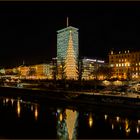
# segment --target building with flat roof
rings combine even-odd
[[[114,68],[113,69],[113,78],[124,79],[140,79],[140,51],[133,51],[128,50],[124,51],[117,51],[119,52],[111,51],[109,54],[109,63],[110,67]]]
[[[96,72],[99,68],[100,67],[106,66],[105,65],[105,61],[96,59],[87,58],[83,58],[82,61],[82,66],[83,64],[82,68],[83,66],[82,70],[83,69],[82,75],[82,79],[89,80],[96,79],[97,77],[97,73]],[[98,79],[103,79],[99,77],[98,77]]]
[[[74,27],[70,26],[69,26],[61,30],[58,30],[57,33],[57,63],[58,67],[64,64],[65,69],[64,70],[66,77],[66,79],[77,79],[78,75],[77,74],[77,68],[79,53],[79,45],[78,41],[79,43],[78,36],[78,29]]]

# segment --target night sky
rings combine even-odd
[[[84,56],[92,58],[96,58],[103,59],[107,60],[109,51],[113,48],[116,49],[121,50],[126,48],[131,49],[140,49],[140,2],[122,2],[81,2],[45,2],[29,2],[31,3],[23,2],[0,2],[0,64],[0,68],[4,67],[8,67],[17,66],[21,65],[24,59],[26,65],[27,64],[46,63],[51,60],[52,57],[56,57],[57,39],[57,35],[56,31],[66,27],[66,17],[69,16],[69,25],[79,28],[79,51],[81,57]]]

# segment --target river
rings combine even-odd
[[[64,140],[79,139],[94,139],[98,138],[102,139],[112,138],[110,139],[123,138],[129,139],[132,138],[140,138],[140,119],[138,115],[134,115],[138,113],[134,111],[130,112],[133,114],[128,113],[124,110],[117,114],[113,108],[109,108],[108,111],[101,111],[105,109],[104,107],[93,106],[95,107],[90,111],[90,109],[76,109],[71,106],[66,106],[62,104],[60,105],[55,102],[46,99],[46,102],[36,101],[31,101],[27,99],[26,100],[18,97],[7,97],[1,96],[0,99],[0,138],[11,139],[11,138],[16,139],[16,138],[21,139],[26,138],[39,139],[43,138],[48,139],[60,139]]]

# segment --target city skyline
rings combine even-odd
[[[140,44],[139,41],[140,36],[139,34],[140,26],[139,28],[140,18],[140,3],[124,2],[123,3],[117,2],[41,2],[19,3],[11,2],[4,3],[0,2],[0,16],[1,20],[0,25],[1,29],[0,34],[1,39],[0,44],[1,48],[0,57],[0,65],[1,67],[17,65],[18,66],[22,64],[23,60],[25,61],[25,64],[32,64],[45,62],[51,60],[51,58],[56,57],[57,43],[57,31],[66,27],[66,18],[69,17],[69,25],[75,27],[79,29],[79,53],[81,57],[84,56],[95,58],[103,59],[107,60],[109,51],[113,48],[116,49],[139,49]]]

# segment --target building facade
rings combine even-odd
[[[84,58],[82,59],[82,63],[83,67],[82,65],[83,69],[82,67],[83,70],[82,75],[82,79],[89,80],[96,79],[97,78],[101,80],[104,78],[100,76],[97,77],[98,74],[96,73],[97,71],[100,67],[104,67],[105,65],[105,61],[101,60],[94,59],[88,58]]]
[[[78,41],[79,43],[78,36],[78,29],[71,26],[67,27],[61,30],[57,31],[57,63],[58,67],[62,68],[64,64],[64,68],[65,66],[64,70],[66,78],[67,79],[77,79],[77,68],[79,53],[79,48],[78,43],[79,45]]]
[[[113,78],[124,79],[140,79],[140,51],[136,52],[135,51],[131,51],[127,50],[128,51],[121,51],[117,52],[111,51],[109,54],[109,64],[111,68],[112,66],[113,70]]]

